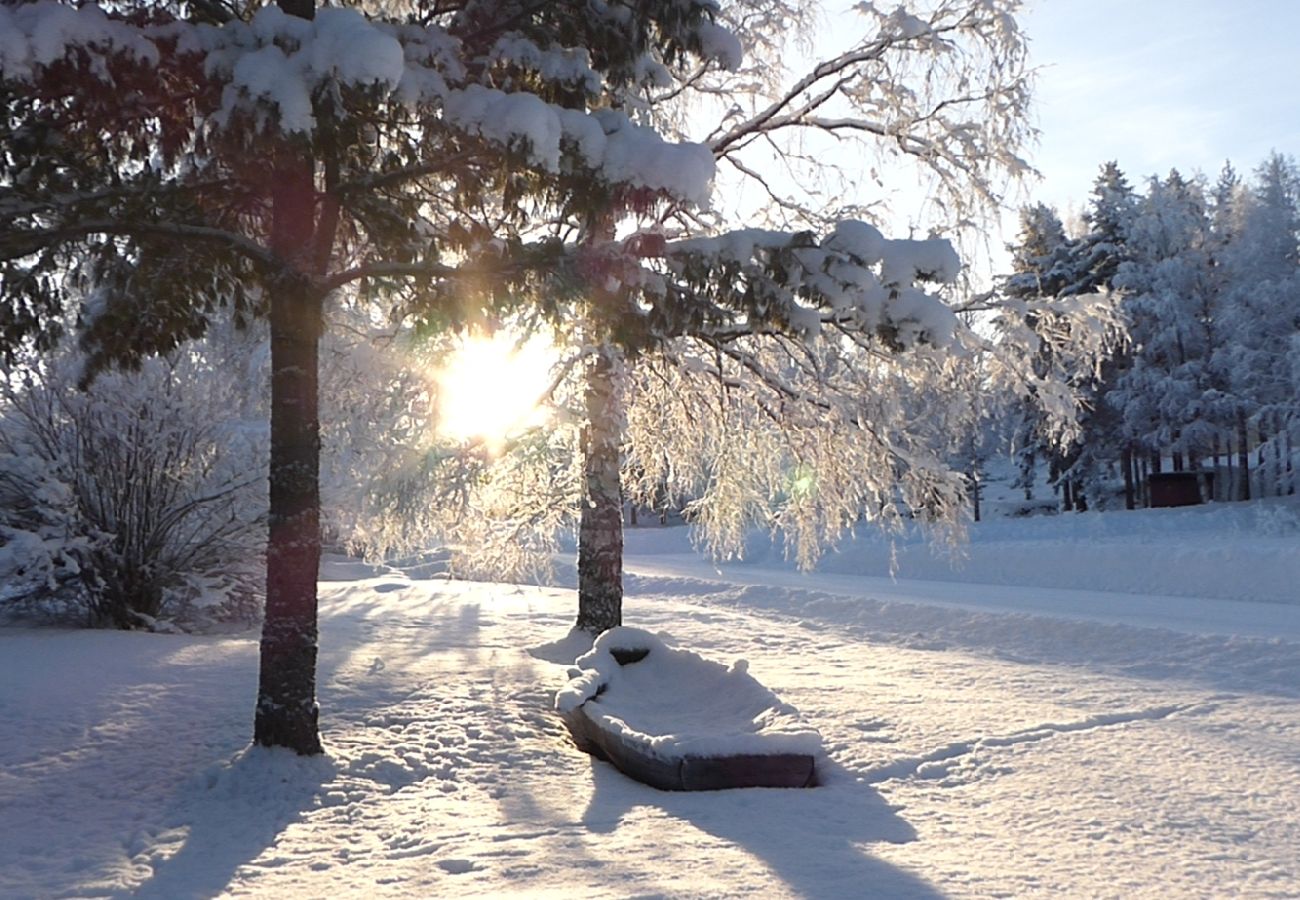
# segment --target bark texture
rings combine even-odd
[[[1125,508],[1133,511],[1136,507],[1136,498],[1134,472],[1134,455],[1131,445],[1125,445],[1121,454],[1121,466],[1124,484]]]
[[[317,582],[320,552],[319,437],[316,328],[320,317],[320,301],[300,289],[282,291],[272,302],[272,390],[269,533],[267,552],[266,605],[261,644],[260,675],[254,739],[259,745],[288,747],[303,755],[321,753],[315,687],[317,647]]]
[[[312,284],[315,205],[314,163],[310,156],[284,159],[277,167],[277,187],[273,199],[272,247],[285,269],[270,291],[271,357],[272,372],[266,604],[260,652],[259,690],[253,738],[258,745],[286,747],[305,755],[322,753],[315,690],[317,649],[317,583],[320,553],[318,346],[322,323],[322,298]]]
[[[588,370],[585,397],[587,420],[582,437],[585,477],[584,495],[580,515],[578,560],[579,596],[578,628],[594,634],[622,624],[622,579],[623,527],[620,470],[620,445],[622,430],[622,410],[615,369],[614,350],[605,348]]]

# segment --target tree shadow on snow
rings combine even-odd
[[[151,878],[134,889],[128,896],[166,900],[182,897],[216,896],[228,887],[236,872],[275,844],[282,832],[305,812],[321,805],[322,788],[335,776],[335,763],[327,757],[301,757],[289,750],[248,747],[228,762],[213,767],[187,784],[176,797],[166,825],[153,847],[143,852],[156,857]],[[173,840],[184,842],[168,856]]]
[[[943,898],[943,893],[925,880],[869,854],[862,845],[876,843],[906,843],[917,839],[916,832],[878,792],[837,765],[824,760],[819,763],[821,786],[809,789],[745,789],[677,793],[657,790],[629,779],[607,762],[591,761],[595,790],[582,819],[589,831],[611,833],[630,809],[647,805],[660,807],[666,814],[745,850],[802,897],[827,899],[844,897]]]

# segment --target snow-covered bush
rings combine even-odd
[[[200,629],[222,620],[253,620],[258,613],[259,573],[265,537],[265,426],[238,419],[241,373],[220,365],[211,348],[199,348],[144,362],[139,371],[102,373],[85,391],[77,389],[81,356],[66,352],[9,377],[0,409],[0,583],[0,604],[101,626]]]
[[[56,465],[36,452],[27,436],[13,428],[8,409],[0,431],[0,507],[0,602],[11,608],[17,600],[40,600],[45,613],[70,614],[78,608],[82,582],[82,563],[105,545],[105,537],[81,526],[71,486],[61,478]]]

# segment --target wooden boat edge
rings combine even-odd
[[[809,754],[737,754],[718,756],[688,756],[674,760],[665,760],[648,752],[643,748],[600,726],[587,712],[588,701],[561,716],[578,748],[610,763],[630,777],[661,790],[672,791],[716,790],[747,787],[813,787],[816,782],[815,758]]]

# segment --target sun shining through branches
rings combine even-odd
[[[503,329],[491,335],[465,335],[460,337],[442,367],[434,372],[437,389],[437,431],[443,438],[467,442],[481,442],[493,454],[500,452],[508,438],[524,429],[542,424],[548,415],[541,401],[550,383],[550,371],[555,362],[555,350],[549,341],[539,338],[524,339]]]

